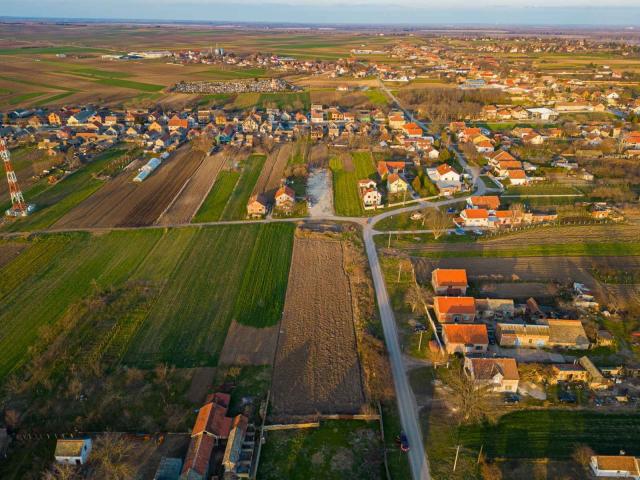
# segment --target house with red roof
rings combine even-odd
[[[476,313],[475,299],[472,297],[459,297],[437,296],[434,299],[434,308],[437,320],[441,323],[473,323]]]
[[[415,123],[411,122],[404,125],[403,125],[402,129],[408,137],[413,138],[419,138],[423,135],[423,131],[421,127]]]
[[[465,269],[445,269],[437,268],[432,271],[432,286],[436,295],[465,295],[468,287],[468,283],[466,271]]]
[[[451,323],[442,325],[442,336],[446,351],[449,355],[460,353],[465,355],[470,354],[479,354],[486,353],[489,344],[487,328],[485,324],[459,324]]]

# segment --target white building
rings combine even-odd
[[[627,456],[620,455],[616,456],[592,456],[590,463],[591,470],[596,477],[621,478],[640,480],[640,460],[632,456]]]
[[[86,463],[92,447],[92,441],[88,438],[83,439],[59,439],[57,442],[55,452],[55,461],[62,464],[77,465],[82,465]]]

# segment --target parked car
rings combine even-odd
[[[400,441],[400,447],[401,451],[406,452],[410,450],[408,439],[405,433],[401,432],[399,437]]]

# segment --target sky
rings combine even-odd
[[[21,0],[17,1],[5,1],[0,15],[10,17],[108,19],[170,20],[237,22],[261,22],[351,24],[385,24],[444,25],[467,24],[500,25],[556,25],[633,26],[640,29],[640,0],[537,0],[530,2],[518,0],[302,0],[56,0]]]

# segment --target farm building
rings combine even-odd
[[[498,323],[496,327],[496,338],[500,346],[540,348],[548,346],[550,334],[548,326],[544,325],[512,324],[513,323]]]
[[[516,360],[511,358],[466,358],[464,366],[466,373],[480,386],[486,386],[495,392],[517,392],[519,381],[519,375]]]
[[[553,364],[552,371],[553,375],[550,380],[554,383],[561,382],[586,382],[588,379],[588,372],[579,364]]]
[[[485,299],[476,299],[476,311],[478,318],[491,320],[496,318],[505,319],[513,318],[515,315],[515,307],[513,299],[495,299],[487,298]]]
[[[277,190],[275,194],[275,204],[277,208],[283,211],[290,212],[293,208],[295,204],[295,191],[291,188],[287,186],[283,186]]]
[[[59,439],[56,444],[55,454],[54,454],[56,462],[63,464],[76,465],[82,465],[86,463],[92,447],[92,441],[88,438],[83,439]]]
[[[432,284],[434,291],[437,295],[465,295],[468,287],[468,281],[465,269],[434,269],[432,272]]]

